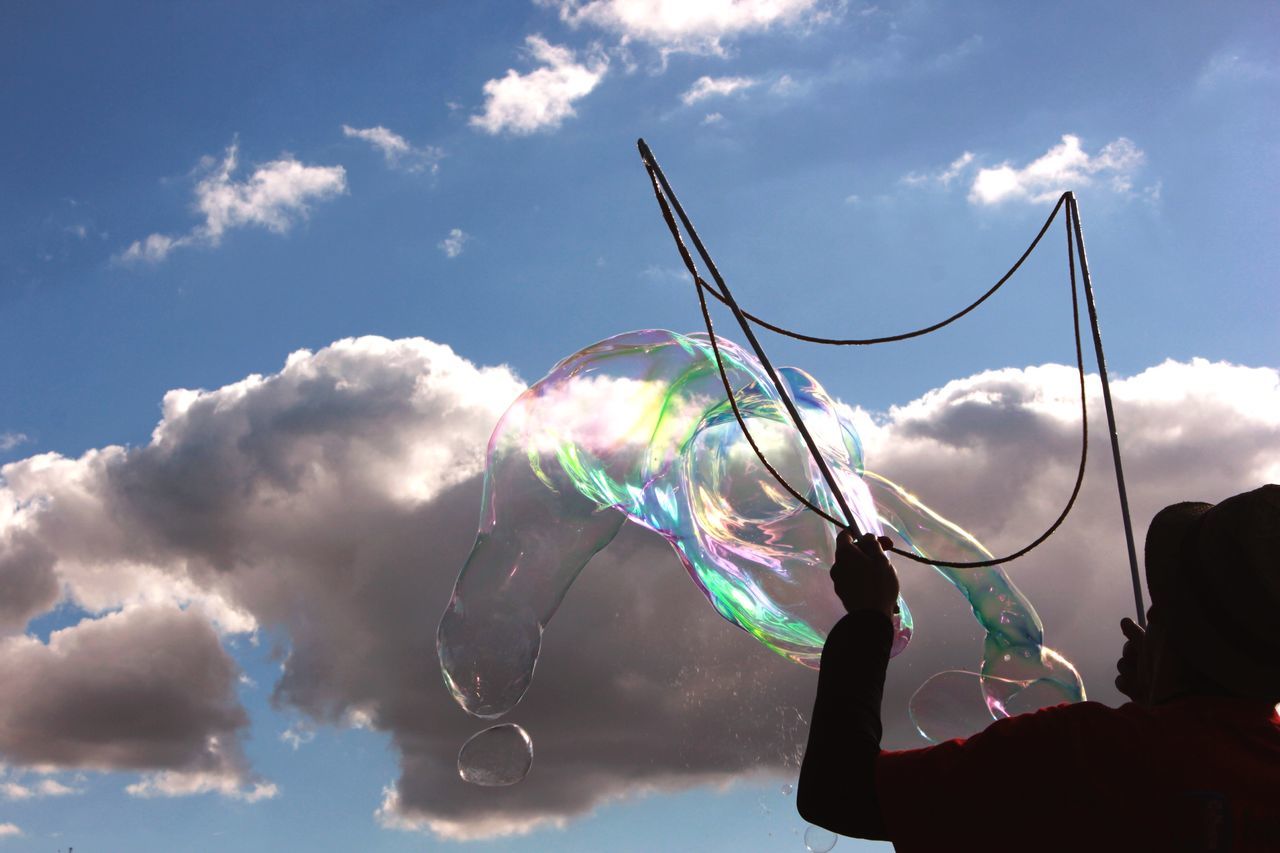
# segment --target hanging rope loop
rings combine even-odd
[[[1025,555],[1047,540],[1062,524],[1074,506],[1082,486],[1088,455],[1088,409],[1075,260],[1078,254],[1104,396],[1128,549],[1139,624],[1145,626],[1145,616],[1117,435],[1094,298],[1085,255],[1077,203],[1072,192],[1064,192],[1030,244],[1003,276],[973,302],[943,320],[917,329],[871,338],[832,338],[806,334],[781,327],[743,310],[738,304],[644,139],[639,139],[637,145],[663,217],[682,260],[694,282],[703,319],[722,384],[735,417],[752,450],[773,479],[804,506],[836,526],[857,529],[856,520],[838,484],[754,332],[753,325],[799,340],[827,345],[862,346],[900,341],[926,335],[944,328],[980,306],[1010,280],[1036,248],[1064,206],[1074,339],[1081,408],[1081,451],[1075,482],[1066,504],[1052,524],[1031,543],[1004,557],[968,562],[937,560],[895,547],[888,550],[914,561],[933,566],[965,569],[997,566]],[[738,406],[728,375],[707,301],[709,295],[729,308],[777,393],[845,518],[842,522],[811,501],[781,475],[758,446]],[[681,235],[681,225],[715,283],[704,280]]]

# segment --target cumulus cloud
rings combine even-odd
[[[713,77],[703,75],[691,87],[680,96],[683,103],[688,106],[710,98],[719,96],[723,97],[755,86],[759,81],[753,78],[738,76]]]
[[[237,609],[242,599],[266,606],[255,615],[275,626],[296,618],[313,626],[293,625],[294,654],[286,662],[286,680],[306,684],[312,663],[331,664],[329,642],[365,644],[341,632],[308,638],[332,618],[358,635],[372,625],[356,625],[386,606],[381,600],[353,620],[341,613],[361,571],[412,569],[431,546],[417,541],[390,560],[374,540],[358,546],[354,527],[324,542],[330,514],[361,526],[361,494],[380,496],[364,509],[415,525],[414,507],[463,481],[475,483],[489,427],[522,386],[503,368],[476,370],[444,348],[427,342],[344,341],[318,354],[297,353],[278,375],[250,378],[214,392],[173,391],[164,398],[164,418],[145,448],[104,448],[73,460],[46,453],[0,468],[0,559],[6,581],[12,565],[30,561],[29,551],[74,602],[96,613],[125,605],[123,610],[53,633],[47,645],[20,634],[0,642],[0,674],[8,688],[0,707],[0,755],[13,764],[147,771],[128,791],[135,796],[175,796],[213,791],[251,801],[274,795],[274,786],[250,772],[239,746],[246,717],[236,698],[237,668],[222,650],[216,629],[246,633],[259,623]],[[328,720],[327,707],[347,725],[367,724],[377,703],[364,696],[301,703],[315,719]],[[330,602],[301,610],[286,586],[317,573],[340,581]],[[478,496],[470,494],[453,525],[460,531],[473,526]],[[51,607],[48,589],[19,609],[28,616]],[[43,547],[45,537],[60,543],[52,553]],[[175,600],[199,598],[205,597],[177,610]]]
[[[60,592],[59,582],[53,570],[55,555],[41,544],[37,537],[23,530],[20,523],[13,519],[12,507],[0,507],[0,572],[0,635],[22,629],[32,617],[49,610],[58,599]]]
[[[621,37],[624,43],[634,40],[656,46],[665,52],[682,51],[719,54],[724,51],[723,42],[736,36],[765,31],[776,26],[820,23],[835,14],[828,5],[817,0],[584,0],[537,0],[542,5],[557,9],[562,20],[574,27],[588,25]]]
[[[382,153],[388,166],[397,169],[410,172],[428,171],[433,174],[438,173],[440,161],[445,157],[443,149],[433,146],[416,147],[410,144],[405,138],[382,126],[376,126],[362,129],[343,124],[342,129],[345,137],[361,139],[371,145]]]
[[[33,784],[25,784],[11,780],[0,783],[0,795],[7,799],[16,801],[47,797],[59,797],[83,793],[82,789],[74,788],[54,779],[44,778]]]
[[[0,838],[21,836],[23,834],[21,829],[16,825],[10,822],[0,823]]]
[[[526,135],[539,131],[556,129],[567,119],[576,115],[573,104],[593,91],[607,73],[609,60],[601,51],[591,50],[581,62],[570,48],[552,44],[538,34],[526,37],[526,48],[529,55],[540,66],[524,74],[510,68],[504,77],[487,81],[484,85],[485,102],[483,112],[470,118],[470,124],[488,134],[509,133],[515,135]]]
[[[28,436],[22,433],[12,432],[0,433],[0,452],[6,452],[16,447],[29,441]]]
[[[238,166],[238,143],[232,143],[219,163],[207,158],[200,164],[204,175],[196,184],[194,208],[205,220],[187,233],[177,236],[155,233],[132,243],[117,258],[124,262],[158,262],[164,260],[174,249],[193,246],[218,246],[227,231],[238,228],[259,227],[277,233],[285,233],[298,221],[306,217],[312,203],[336,197],[346,191],[346,176],[343,166],[308,166],[288,155],[256,167],[246,179],[236,180],[233,176]]]
[[[450,259],[458,257],[463,251],[466,243],[470,238],[470,235],[466,233],[460,228],[453,228],[444,239],[436,246]]]
[[[6,685],[6,698],[0,705],[0,754],[13,764],[101,770],[160,768],[173,780],[206,779],[228,794],[253,781],[242,752],[241,735],[249,719],[233,693],[237,667],[226,654],[210,621],[195,611],[144,605],[53,632],[46,644],[26,634],[0,640],[0,677]],[[45,795],[71,794],[71,790],[49,780],[35,790]]]
[[[995,167],[980,169],[973,180],[968,197],[970,202],[977,205],[994,205],[1009,201],[1025,201],[1041,203],[1055,200],[1064,191],[1094,185],[1096,179],[1105,179],[1107,188],[1119,193],[1130,193],[1135,173],[1145,160],[1145,155],[1130,139],[1119,137],[1091,155],[1083,149],[1079,137],[1068,134],[1062,137],[1061,142],[1027,165],[1019,168],[1007,161]]]
[[[147,799],[159,797],[180,797],[211,793],[216,793],[228,798],[250,803],[273,798],[279,794],[278,786],[266,780],[244,780],[242,772],[229,773],[224,768],[208,771],[166,771],[146,774],[141,780],[126,787],[126,792],[132,796]],[[219,745],[215,742],[211,745],[215,748]]]
[[[108,591],[142,571],[146,582],[202,591],[263,628],[287,634],[291,645],[272,699],[314,727],[360,725],[388,734],[401,767],[375,816],[385,826],[459,839],[524,833],[563,823],[622,796],[728,782],[753,773],[795,774],[814,685],[813,673],[779,658],[715,616],[661,538],[630,525],[579,577],[544,636],[537,678],[511,719],[530,730],[538,759],[528,780],[509,789],[476,789],[459,781],[454,764],[460,744],[480,727],[451,701],[435,668],[434,627],[475,534],[486,440],[494,421],[524,386],[506,368],[481,368],[428,341],[364,338],[292,355],[281,370],[211,391],[171,391],[150,444],[133,448],[105,448],[72,460],[47,454],[0,468],[0,557],[17,541],[37,553],[72,599],[108,600]],[[223,758],[240,735],[243,717],[234,700],[235,669],[218,649],[211,605],[180,610],[153,602],[84,622],[56,638],[57,649],[77,648],[58,664],[52,647],[18,635],[5,641],[0,677],[7,686],[34,661],[57,677],[0,696],[0,717],[37,726],[38,737],[0,741],[6,761],[140,769],[148,774],[130,790],[139,795],[221,789],[214,780],[239,773],[234,795],[250,798],[270,784]],[[1078,441],[1073,370],[1054,365],[988,372],[954,382],[876,418],[859,410],[869,462],[984,538],[996,552],[1024,544],[1052,518],[1070,487]],[[1198,361],[1168,362],[1113,384],[1136,522],[1142,528],[1161,504],[1189,497],[1215,500],[1280,475],[1280,371]],[[1115,700],[1110,681],[1119,638],[1107,633],[1131,605],[1107,452],[1096,447],[1078,509],[1058,536],[1010,571],[1046,619],[1049,642],[1078,663],[1095,698]],[[979,636],[962,598],[933,572],[911,564],[899,568],[919,629],[912,646],[891,668],[885,707],[890,745],[913,743],[904,703],[925,676],[942,668],[972,669],[980,656]],[[60,696],[111,696],[122,712],[96,723],[67,712],[36,720]],[[141,648],[172,650],[173,661],[147,673],[132,665]],[[124,697],[136,691],[151,698],[142,726]],[[1095,435],[1103,435],[1096,379],[1090,381]],[[154,635],[186,637],[177,645]]]
[[[1060,143],[1025,166],[1017,167],[1008,161],[994,167],[979,167],[974,152],[965,151],[945,167],[934,172],[910,172],[901,179],[903,184],[913,187],[934,186],[948,188],[957,181],[970,175],[968,199],[974,205],[989,206],[1014,201],[1041,203],[1055,200],[1066,190],[1099,185],[1097,181],[1114,193],[1133,195],[1135,175],[1145,161],[1145,154],[1129,139],[1121,137],[1109,143],[1092,155],[1084,150],[1079,137],[1069,134],[1063,136]],[[1158,200],[1161,185],[1157,182],[1141,190],[1140,197],[1153,202]]]

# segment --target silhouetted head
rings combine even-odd
[[[1280,701],[1280,485],[1270,484],[1217,503],[1185,502],[1164,508],[1153,519],[1146,538],[1146,572],[1152,603],[1148,640],[1153,655],[1173,653],[1195,677],[1194,683],[1236,696]]]

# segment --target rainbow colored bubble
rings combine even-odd
[[[645,329],[615,336],[570,355],[521,395],[505,412],[489,441],[479,533],[440,623],[437,644],[445,684],[462,707],[476,717],[497,718],[515,706],[529,686],[544,630],[579,572],[630,520],[666,538],[695,583],[719,614],[777,653],[816,668],[826,634],[844,612],[829,583],[836,529],[780,487],[755,456],[732,412],[708,337]],[[884,533],[920,555],[960,562],[991,556],[974,537],[937,514],[899,486],[867,469],[849,410],[834,401],[812,376],[794,367],[778,371],[863,531]],[[986,633],[978,681],[989,713],[996,718],[1034,697],[1037,705],[1083,699],[1084,688],[1072,664],[1043,645],[1042,625],[1033,607],[999,568],[937,570],[965,596]],[[757,360],[735,344],[719,339],[722,358],[740,412],[769,461],[812,502],[839,517],[837,504]],[[900,598],[892,654],[900,654],[912,637],[912,615]]]

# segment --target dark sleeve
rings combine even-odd
[[[1100,837],[1111,839],[1107,850],[1169,850],[1142,835],[1129,836],[1145,823],[1153,833],[1156,828],[1137,816],[1151,813],[1143,799],[1158,783],[1149,773],[1151,751],[1137,709],[1118,711],[1093,702],[1074,703],[998,720],[976,735],[920,749],[881,753],[876,761],[877,800],[885,832],[900,850],[941,850],[953,845],[958,831],[975,832],[977,838],[1016,840],[1040,850],[1097,850]]]
[[[886,837],[876,797],[875,774],[882,733],[880,714],[884,681],[893,635],[892,622],[881,612],[866,610],[848,614],[831,629],[822,654],[817,692],[797,793],[797,807],[804,820],[846,836],[879,839]]]

